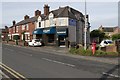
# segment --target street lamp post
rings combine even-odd
[[[86,13],[86,0],[85,1],[85,22],[84,35],[84,50],[88,49],[87,48],[87,42],[86,44],[87,40],[86,38],[87,36],[87,26]]]

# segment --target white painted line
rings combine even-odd
[[[27,80],[24,76],[12,69],[11,68],[0,62],[0,66],[8,72],[17,78],[20,78],[18,76],[19,76],[24,79]],[[2,65],[4,65],[2,66]],[[3,67],[3,66],[5,66]],[[11,71],[13,71],[11,72]],[[5,67],[6,67],[6,68]],[[15,73],[15,74],[14,74]],[[17,74],[17,75],[16,75]]]
[[[7,71],[8,72],[12,75],[17,78],[20,78],[18,76],[14,74],[10,71],[1,65],[0,66],[0,67]]]
[[[105,75],[107,75],[113,77],[120,78],[120,76],[111,74],[104,72],[102,73]]]
[[[57,61],[45,58],[41,58],[44,60],[56,63],[66,65],[71,67],[75,67],[76,66],[71,64],[60,62],[61,61]]]
[[[9,77],[0,70],[0,74],[4,76],[6,77],[4,78],[9,78]]]

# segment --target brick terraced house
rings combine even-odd
[[[16,35],[18,35],[20,37],[20,41],[23,40],[23,32],[25,35],[25,41],[29,41],[33,39],[33,35],[32,34],[36,27],[37,22],[40,15],[41,15],[41,11],[37,10],[35,12],[35,16],[30,18],[28,17],[30,16],[26,15],[24,16],[24,20],[21,21],[17,23],[14,21],[13,20],[13,24],[10,28],[9,26],[9,34],[8,35],[10,40],[13,40],[13,36]]]

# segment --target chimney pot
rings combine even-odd
[[[24,20],[29,19],[29,17],[30,16],[26,15],[24,16]]]
[[[16,22],[14,19],[13,23],[13,27],[16,23]]]
[[[41,11],[37,10],[35,12],[35,16],[41,16]]]

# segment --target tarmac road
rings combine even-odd
[[[42,52],[45,50],[39,51],[41,50],[37,51],[30,49],[32,50],[25,48],[8,45],[3,44],[2,47],[3,48],[2,55],[2,63],[8,66],[24,76],[24,77],[29,78],[109,78],[107,77],[112,78],[119,77],[118,74],[118,70],[119,65],[115,64],[111,64],[100,62],[88,60],[83,59],[79,58],[75,58],[68,56],[59,55],[55,54],[52,54],[48,52]]]

